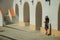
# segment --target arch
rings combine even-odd
[[[40,27],[42,27],[42,7],[41,2],[38,2],[36,6],[36,30],[40,30]]]
[[[60,32],[60,5],[59,3],[58,15],[58,29]]]
[[[19,9],[17,4],[16,3],[15,8],[16,18],[16,22],[19,22]]]
[[[25,2],[24,5],[24,19],[25,25],[27,22],[29,26],[30,21],[30,17],[29,6],[28,2]]]

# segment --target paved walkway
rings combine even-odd
[[[41,34],[39,31],[31,31],[27,28],[29,27],[25,27],[23,28],[19,26],[15,25],[8,25],[7,27],[3,27],[5,31],[4,32],[0,32],[0,40],[60,40],[60,38],[55,37],[53,36],[49,36]]]

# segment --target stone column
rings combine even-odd
[[[3,19],[1,11],[0,12],[0,32],[4,31],[3,30],[3,26],[2,28],[3,24]]]

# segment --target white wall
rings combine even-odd
[[[59,0],[51,0],[50,11],[50,22],[52,26],[52,28],[57,30],[58,26],[58,10]]]
[[[36,13],[36,8],[37,0],[34,0],[34,1],[33,5],[31,1],[33,0],[30,0],[29,4],[30,2],[30,24],[36,25],[35,15]]]
[[[46,2],[45,0],[41,0],[42,6],[42,27],[46,27],[44,26],[45,22],[44,24],[45,18],[45,17],[47,14],[50,18],[49,13],[49,2],[48,1]]]
[[[23,13],[24,7],[24,3],[27,2],[28,2],[30,11],[30,24],[36,25],[35,24],[35,12],[36,8],[35,10],[36,4],[36,0],[34,0],[34,4],[33,6],[31,1],[33,0],[23,0],[25,1],[22,0],[22,1],[21,5],[20,2],[15,0],[15,5],[17,3],[19,6],[19,21],[23,21],[24,23],[24,18],[23,14],[25,13]]]
[[[49,3],[47,2],[44,1],[46,0],[34,0],[34,2],[33,6],[31,1],[33,0],[23,0],[25,1],[22,0],[22,3],[20,4],[19,0],[18,1],[16,0],[15,1],[14,7],[16,3],[17,4],[19,5],[19,11],[20,9],[19,14],[19,21],[25,21],[23,19],[25,18],[23,16],[24,12],[23,14],[24,7],[24,3],[27,2],[29,3],[30,15],[30,24],[36,25],[36,19],[35,21],[36,17],[35,19],[36,11],[36,6],[38,1],[40,1],[42,5],[42,15],[43,13],[42,18],[43,18],[42,23],[43,28],[44,26],[44,22],[46,14],[47,15],[49,15]]]
[[[42,1],[43,13],[43,17],[42,15],[43,18],[42,25],[44,28],[44,24],[45,16],[48,15],[49,16],[50,22],[52,26],[52,29],[56,29],[57,31],[58,27],[58,10],[59,2],[60,0],[51,0],[51,3],[49,7],[49,3],[44,1],[45,0],[40,0]]]
[[[30,15],[30,24],[36,25],[36,23],[35,18],[36,20],[35,16],[36,12],[36,7],[37,3],[39,0],[34,0],[34,2],[33,6],[31,1],[33,0],[22,0],[22,3],[20,5],[20,0],[2,0],[2,2],[0,2],[0,4],[5,14],[6,12],[7,14],[8,9],[12,7],[14,8],[14,12],[15,10],[15,5],[18,4],[19,10],[19,21],[24,21],[24,15],[23,17],[24,12],[23,14],[24,7],[24,3],[27,2],[29,3]],[[46,2],[45,0],[41,0],[40,1],[42,5],[42,25],[44,28],[44,24],[45,16],[48,15],[49,17],[51,25],[52,23],[52,28],[55,29],[59,28],[58,27],[58,7],[60,0],[51,0],[51,5],[49,7],[49,2]]]

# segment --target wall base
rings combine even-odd
[[[19,22],[19,24],[21,27],[25,27],[25,23],[23,22]]]
[[[36,30],[35,27],[36,26],[31,24],[29,28],[31,30]]]

